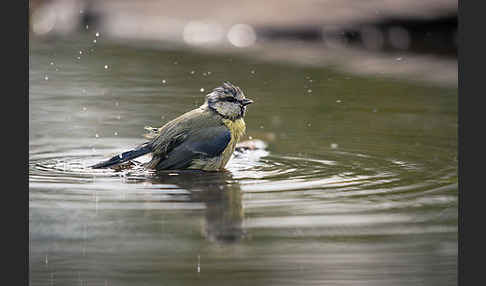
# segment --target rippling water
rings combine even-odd
[[[339,74],[331,70],[265,63],[224,55],[202,55],[189,51],[166,48],[157,50],[140,47],[125,47],[99,37],[95,45],[92,36],[68,39],[30,40],[29,212],[30,285],[191,285],[196,284],[239,285],[456,285],[457,271],[457,90],[414,85],[404,82]],[[207,173],[194,171],[154,173],[137,166],[128,170],[93,170],[86,167],[111,155],[143,142],[143,126],[158,126],[203,102],[204,93],[225,80],[236,82],[255,103],[247,111],[248,136],[267,142],[266,148],[235,154],[224,173]]]

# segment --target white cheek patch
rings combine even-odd
[[[240,106],[238,104],[229,102],[219,102],[214,105],[214,107],[218,113],[224,116],[228,117],[232,117],[234,118],[240,116],[241,110]]]

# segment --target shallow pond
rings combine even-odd
[[[409,83],[401,81],[341,74],[325,68],[310,68],[274,63],[263,63],[229,55],[204,55],[188,50],[170,48],[154,49],[118,44],[101,38],[81,36],[67,39],[30,39],[29,112],[29,276],[31,285],[404,285],[456,285],[458,200],[457,173],[457,90]],[[174,172],[155,174],[138,168],[117,172],[110,170],[90,170],[87,166],[143,142],[144,125],[158,126],[203,103],[205,93],[228,79],[239,86],[256,102],[247,109],[247,136],[267,142],[264,150],[247,151],[231,159],[224,173]]]

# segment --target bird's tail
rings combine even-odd
[[[90,167],[96,169],[102,168],[105,168],[120,164],[130,160],[141,156],[151,152],[152,151],[151,146],[148,142],[143,144],[132,150],[124,152],[111,158],[111,159],[98,163]]]

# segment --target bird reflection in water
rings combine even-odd
[[[209,172],[186,170],[185,171],[169,172],[160,172],[154,179],[165,184],[173,184],[190,192],[190,202],[200,202],[205,204],[205,226],[203,232],[206,238],[211,241],[225,243],[232,243],[240,241],[245,236],[245,232],[242,226],[244,214],[241,191],[239,183],[233,179],[231,172],[227,171],[221,172]]]

